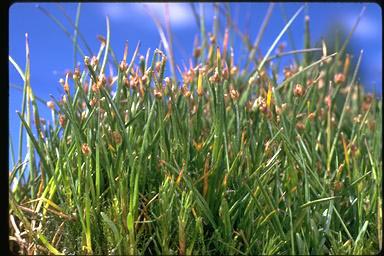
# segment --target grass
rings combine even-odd
[[[253,58],[272,12],[273,4],[269,8],[249,56],[245,70],[239,70],[240,63],[236,64],[227,39],[219,45],[217,32],[208,40],[204,19],[194,7],[195,20],[201,29],[202,43],[196,51],[194,67],[182,73],[181,81],[174,80],[175,61],[171,62],[173,78],[166,77],[169,57],[158,49],[138,59],[140,43],[128,63],[127,44],[123,60],[114,67],[118,72],[117,77],[106,77],[103,72],[114,54],[109,44],[111,33],[107,17],[107,34],[96,57],[84,57],[84,69],[75,69],[63,82],[64,96],[59,100],[53,97],[46,103],[52,112],[52,123],[41,123],[37,101],[30,83],[29,46],[26,38],[26,66],[24,72],[10,56],[10,60],[24,80],[23,96],[20,118],[20,141],[17,158],[12,144],[10,149],[15,165],[10,171],[9,186],[16,183],[9,192],[10,251],[22,254],[181,254],[376,254],[382,247],[382,199],[381,195],[382,169],[382,100],[364,92],[358,80],[359,64],[364,60],[362,51],[354,68],[345,50],[351,35],[337,51],[329,54],[324,41],[322,48],[313,48],[307,35],[305,48],[270,56],[282,35],[289,30],[303,8],[291,18],[262,59]],[[305,56],[297,68],[285,68],[285,80],[279,84],[271,61],[292,54]],[[77,43],[77,36],[83,37],[78,27],[80,4],[74,24],[76,36],[67,35],[74,43],[74,55],[81,51]],[[167,52],[172,53],[172,46],[160,23],[156,21]],[[27,155],[22,154],[22,143],[29,145]],[[307,34],[310,30],[309,18],[305,18]],[[255,62],[256,71],[249,70],[250,62]],[[21,179],[27,169],[28,173],[25,182]]]

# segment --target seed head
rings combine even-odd
[[[325,80],[322,78],[320,78],[318,82],[318,89],[320,89],[324,87],[325,85]]]
[[[249,79],[248,84],[251,85],[255,82],[255,77],[253,76],[252,75]]]
[[[334,184],[334,190],[335,192],[339,192],[344,186],[344,184],[340,181],[335,181]]]
[[[94,67],[98,65],[99,61],[98,63],[98,60],[96,56],[93,56],[91,60],[91,64],[90,62],[91,66],[93,66]]]
[[[334,78],[334,82],[337,84],[343,83],[345,81],[345,77],[343,73],[338,73],[336,74],[335,74]]]
[[[157,61],[155,65],[155,68],[156,72],[160,72],[161,67],[162,65],[161,61]]]
[[[159,99],[162,99],[162,95],[163,97],[161,90],[160,90],[156,88],[154,90],[154,95],[157,99],[161,100]]]
[[[148,77],[145,73],[141,78],[143,85],[146,85],[148,80]]]
[[[88,144],[86,143],[85,142],[82,146],[82,152],[85,156],[89,156],[91,153],[91,151]]]
[[[118,131],[114,131],[112,134],[112,138],[116,145],[118,145],[122,143],[122,137]]]
[[[313,121],[315,118],[315,114],[316,113],[312,112],[308,115],[308,119],[311,121]]]
[[[213,83],[218,83],[220,80],[219,75],[217,71],[215,71],[214,75],[212,75],[209,79],[210,82]]]
[[[296,125],[296,129],[300,131],[302,131],[306,128],[305,127],[304,123],[300,122],[299,121]]]
[[[369,104],[372,103],[373,99],[373,95],[369,93],[370,94],[366,94],[364,97],[364,102]]]
[[[83,89],[85,94],[87,94],[88,93],[89,85],[87,81],[85,84],[84,82]]]
[[[230,71],[231,76],[233,76],[237,74],[238,70],[239,69],[235,66],[233,66]]]
[[[302,85],[298,84],[297,83],[293,90],[293,93],[295,97],[300,97],[304,95],[304,89]]]
[[[78,67],[76,67],[74,71],[73,76],[72,75],[73,80],[78,81],[80,80],[81,75],[80,71]]]
[[[368,123],[368,128],[373,132],[375,130],[376,126],[376,121],[374,120],[370,120]]]
[[[202,48],[198,47],[196,49],[195,47],[193,54],[194,58],[196,58],[200,57],[201,53],[201,49]]]
[[[229,73],[228,68],[226,68],[222,70],[222,75],[225,80],[228,80],[229,76]]]
[[[207,71],[207,69],[208,69],[206,65],[205,65],[200,68],[199,69],[199,73],[202,73],[200,74],[205,75]]]
[[[53,101],[47,101],[46,105],[48,105],[46,106],[52,110],[55,108],[55,105]]]
[[[97,102],[96,98],[92,98],[94,99],[91,99],[90,104],[91,107],[94,107],[95,106]]]
[[[89,56],[85,56],[84,59],[84,63],[86,66],[90,65],[90,60]]]
[[[69,91],[69,84],[66,82],[63,87],[64,87],[64,90],[68,95]]]
[[[209,39],[210,39],[210,42],[213,46],[216,42],[216,37],[213,35],[211,35]]]
[[[107,79],[106,81],[106,76],[104,74],[100,74],[98,78],[97,86],[99,90],[100,89],[103,88],[105,86]]]
[[[169,86],[171,82],[171,79],[169,77],[166,77],[165,76],[164,81],[167,87],[168,86]]]
[[[64,115],[59,115],[59,122],[60,126],[64,128],[66,123],[66,119]]]
[[[284,43],[280,43],[278,46],[277,53],[280,54],[283,52],[284,52],[284,51],[286,47],[286,43],[282,42]]]
[[[98,93],[99,89],[96,83],[93,83],[92,86],[92,91],[96,93],[97,91]]]
[[[267,106],[267,105],[264,98],[260,97],[258,97],[255,101],[252,107],[252,109],[254,112],[257,108],[258,109],[262,112],[265,113],[268,111]]]
[[[230,92],[230,97],[233,99],[231,100],[237,101],[239,97],[239,92],[235,89],[231,89]]]
[[[317,112],[318,118],[319,120],[323,120],[325,113],[325,112],[324,108],[320,108],[318,111],[318,114]]]
[[[353,118],[353,122],[358,124],[361,123],[362,116],[363,115],[359,114],[357,116]]]
[[[63,78],[61,78],[60,77],[59,82],[63,87],[65,83],[65,82]]]
[[[120,63],[119,67],[121,72],[125,72],[126,71],[128,66],[127,65],[125,60],[122,60]]]
[[[283,72],[284,74],[285,79],[286,79],[290,78],[293,74],[292,70],[289,68],[284,68]]]

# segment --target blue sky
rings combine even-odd
[[[25,33],[29,33],[31,64],[31,84],[35,94],[44,99],[49,100],[49,94],[53,94],[58,98],[63,92],[58,80],[65,77],[65,71],[73,69],[74,64],[72,43],[62,30],[37,7],[35,3],[16,3],[9,8],[9,54],[24,70],[25,64]],[[361,68],[362,72],[361,80],[366,86],[367,90],[382,93],[382,37],[381,8],[376,4],[344,3],[310,3],[291,26],[296,48],[303,48],[304,16],[309,14],[311,21],[311,42],[316,42],[335,28],[335,24],[340,24],[346,31],[350,31],[363,6],[367,8],[358,28],[352,38],[355,60],[358,51],[364,48],[364,55]],[[109,15],[111,26],[111,46],[114,50],[119,61],[121,60],[125,41],[129,44],[128,58],[131,57],[138,41],[141,41],[140,54],[145,55],[148,48],[152,50],[159,47],[160,39],[155,25],[143,3],[82,3],[79,28],[94,53],[98,52],[99,42],[95,36],[106,34],[105,16]],[[174,39],[175,56],[180,66],[184,63],[188,64],[192,52],[194,39],[199,32],[192,12],[190,3],[169,3],[170,20]],[[231,3],[231,16],[241,31],[249,33],[250,41],[254,41],[268,7],[269,3]],[[302,4],[298,3],[285,3],[275,4],[272,17],[261,42],[261,50],[265,53],[285,24],[282,14],[282,5],[288,20]],[[77,4],[73,3],[58,4],[42,3],[39,5],[47,10],[63,23],[70,33],[74,32],[65,15],[75,20]],[[19,121],[15,111],[21,109],[22,92],[10,87],[9,94],[10,133],[15,146],[17,145]],[[196,8],[199,12],[200,4],[204,5],[207,30],[212,32],[213,20],[213,7],[211,3],[196,3]],[[164,23],[164,3],[146,3],[147,8]],[[241,41],[236,35],[234,41],[234,49],[237,63],[241,61],[245,53],[241,48]],[[21,86],[22,80],[12,65],[9,65],[9,79],[11,84]],[[50,121],[50,114],[44,105],[40,105],[42,116]],[[287,44],[287,50],[292,48],[288,36],[284,35],[281,41]],[[289,57],[284,60],[290,63],[293,58]],[[78,55],[78,61],[82,64],[82,59]],[[224,17],[220,17],[223,24],[225,23]]]

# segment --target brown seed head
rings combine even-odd
[[[308,118],[311,122],[312,121],[314,120],[316,115],[315,116],[315,112],[311,112],[308,116]]]
[[[69,91],[69,84],[66,82],[63,87],[64,87],[64,90],[68,95]]]
[[[82,152],[85,156],[89,156],[91,153],[91,151],[88,144],[86,143],[85,142],[82,146]]]
[[[118,145],[122,143],[122,137],[118,131],[114,131],[113,133],[112,131],[112,138],[115,143],[116,144]]]
[[[367,93],[364,97],[364,102],[366,103],[370,103],[368,104],[372,103],[373,99],[373,94],[369,93],[368,95]]]
[[[349,145],[349,149],[350,147],[352,157],[354,157],[356,154],[358,150],[357,146],[355,145],[357,144],[352,143],[350,144]]]
[[[97,91],[98,93],[99,89],[96,83],[93,83],[92,86],[92,91],[96,93]]]
[[[80,70],[77,66],[75,69],[72,78],[73,76],[73,80],[78,81],[80,80],[81,76]]]
[[[201,49],[202,48],[198,47],[196,49],[195,47],[193,54],[194,58],[196,58],[200,57],[201,53]]]
[[[46,106],[52,110],[55,108],[55,105],[53,101],[47,101],[46,105],[48,105]]]
[[[260,108],[260,106],[266,105],[265,101],[261,96],[257,98],[251,106],[251,110],[254,111],[255,111]]]
[[[282,51],[283,53],[286,47],[286,43],[282,42],[284,43],[280,43],[277,50],[278,54],[282,53]]]
[[[191,96],[191,91],[187,89],[186,88],[184,95],[186,98],[190,98]]]
[[[344,184],[340,181],[335,181],[334,184],[334,190],[335,192],[339,192],[344,186]]]
[[[216,37],[213,35],[211,35],[209,39],[210,39],[210,43],[213,45],[216,44]]]
[[[249,79],[248,84],[251,85],[255,82],[255,77],[253,76],[252,75]]]
[[[296,125],[296,129],[300,131],[302,131],[306,128],[305,127],[304,123],[300,122],[299,121]]]
[[[239,97],[239,92],[235,89],[231,89],[230,92],[230,97],[233,99],[231,100],[237,101]]]
[[[362,117],[362,116],[363,115],[359,114],[353,118],[353,122],[358,124],[361,123],[362,119],[361,121]]]
[[[166,86],[169,86],[171,83],[171,79],[169,77],[165,77],[164,80]]]
[[[87,82],[85,82],[83,86],[84,93],[87,94],[89,89],[89,83]]]
[[[65,82],[63,78],[61,78],[60,77],[59,82],[63,87],[65,83]]]
[[[90,58],[87,56],[85,56],[84,59],[84,63],[86,66],[90,65]]]
[[[146,85],[148,80],[148,77],[145,73],[141,78],[143,84]]]
[[[233,76],[237,74],[238,70],[239,69],[235,66],[233,66],[230,71],[230,74]]]
[[[95,106],[97,102],[96,98],[92,98],[90,101],[90,103],[89,103],[91,107],[94,107]]]
[[[127,65],[125,60],[122,60],[120,63],[119,68],[121,72],[125,72],[126,71],[128,66]]]
[[[162,65],[161,61],[157,61],[155,65],[155,68],[156,72],[160,72],[161,67]]]
[[[202,73],[200,74],[205,75],[208,69],[209,68],[205,65],[200,68],[199,69],[199,73]]]
[[[59,122],[60,126],[64,128],[64,127],[66,123],[66,119],[64,115],[59,115]]]
[[[322,77],[320,80],[319,78],[318,85],[318,89],[322,89],[325,85],[325,81]]]
[[[290,78],[293,74],[292,70],[289,68],[284,68],[283,72],[284,74],[285,79],[286,79]]]
[[[334,82],[337,84],[343,83],[345,81],[345,77],[343,73],[338,73],[336,74],[335,74],[334,78]]]
[[[219,75],[217,71],[215,71],[214,75],[212,75],[209,79],[210,82],[213,83],[218,83],[220,80]]]
[[[91,66],[93,66],[94,67],[98,65],[99,62],[96,56],[93,56],[91,60],[91,64],[90,62]]]
[[[376,121],[374,120],[370,120],[368,123],[368,128],[371,129],[369,130],[373,132],[375,130],[376,126]]]
[[[295,97],[300,97],[304,95],[304,89],[302,85],[298,84],[296,84],[293,90],[293,93]]]
[[[226,68],[222,70],[222,75],[225,80],[228,80],[229,76],[229,73],[228,68]]]
[[[100,89],[104,87],[106,83],[107,82],[106,77],[104,74],[100,74],[98,78],[97,86],[99,90]]]
[[[162,95],[163,97],[161,90],[160,90],[156,88],[154,90],[154,94],[156,98],[160,100],[161,98],[162,100]]]
[[[317,115],[319,119],[319,120],[323,120],[324,118],[325,112],[324,108],[320,108],[318,111]]]
[[[362,103],[362,108],[364,112],[368,111],[370,109],[371,103],[365,102]]]

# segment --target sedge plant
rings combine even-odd
[[[244,41],[249,50],[244,69],[235,60],[230,38],[235,31],[227,6],[223,5],[227,26],[221,41],[218,24],[209,37],[202,10],[193,9],[200,30],[201,44],[195,45],[193,66],[181,73],[181,79],[174,75],[176,62],[170,54],[172,46],[158,23],[166,53],[157,48],[140,57],[140,42],[130,58],[125,44],[123,59],[118,63],[110,46],[111,33],[107,17],[107,32],[94,56],[86,56],[76,41],[83,38],[78,26],[80,3],[75,21],[70,23],[75,27],[74,44],[74,57],[78,51],[84,58],[84,66],[76,68],[62,80],[63,96],[45,101],[34,95],[30,79],[29,43],[26,37],[26,65],[24,70],[10,57],[12,63],[24,81],[22,106],[18,116],[20,120],[20,142],[17,155],[12,152],[14,164],[9,177],[9,235],[11,252],[25,254],[101,254],[150,255],[237,254],[373,254],[382,249],[382,200],[381,193],[382,171],[382,100],[364,91],[358,79],[359,66],[364,59],[362,50],[354,66],[346,49],[350,36],[333,52],[329,52],[326,42],[316,49],[310,41],[310,19],[305,17],[305,48],[271,55],[282,36],[292,28],[292,23],[300,17],[302,7],[287,22],[267,52],[259,59],[256,54],[275,4],[270,6],[254,44]],[[272,60],[277,60],[293,54],[297,57],[298,62],[284,69],[282,74],[272,65]],[[52,121],[41,123],[37,101],[44,101],[52,113]],[[106,68],[113,64],[118,76],[106,76]],[[27,143],[27,153],[22,155],[22,143]],[[275,77],[282,75],[283,79],[280,83]],[[172,78],[166,75],[172,69]]]

